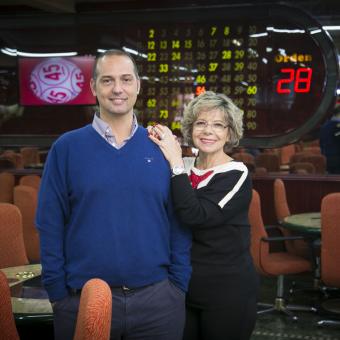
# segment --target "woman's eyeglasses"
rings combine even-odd
[[[193,123],[193,126],[196,131],[200,131],[206,129],[209,125],[213,131],[219,133],[224,131],[228,126],[229,125],[224,124],[221,122],[212,122],[210,123],[204,120],[198,120]]]

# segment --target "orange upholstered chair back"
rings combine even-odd
[[[36,188],[25,185],[19,185],[14,188],[14,204],[18,207],[20,211],[22,216],[23,234],[26,251],[30,263],[35,263],[40,262],[40,244],[38,231],[35,225],[35,217],[37,206],[37,198],[38,194]]]
[[[340,193],[332,193],[327,195],[322,199],[321,210],[321,222],[322,226],[321,231],[321,279],[327,286],[340,287],[340,210]]]
[[[306,174],[311,173],[315,173],[315,167],[312,163],[308,162],[296,162],[290,164],[290,173],[304,173]]]
[[[272,172],[276,172],[280,171],[280,159],[278,155],[274,153],[261,153],[263,154],[258,154],[255,158],[255,163],[256,167],[263,167],[267,169],[267,171]]]
[[[313,164],[315,168],[315,173],[322,174],[326,173],[326,158],[324,155],[320,154],[311,154],[306,156],[305,156],[300,159],[301,162],[308,162]]]
[[[32,164],[36,164],[39,163],[39,152],[37,147],[24,147],[20,149],[20,150],[23,160],[23,164],[24,166]]]
[[[111,289],[105,281],[96,278],[88,281],[83,287],[81,295],[74,340],[108,340],[110,337],[112,310],[112,298]]]
[[[21,214],[19,210],[15,205],[7,203],[0,203],[0,268],[3,268],[28,264],[28,261],[25,248],[23,236],[22,221]]]
[[[13,191],[15,183],[15,179],[14,175],[10,173],[9,173],[4,172],[0,173],[0,202],[5,203],[13,203]]]
[[[281,179],[277,178],[274,182],[274,203],[277,220],[280,222],[286,217],[290,215],[290,212],[287,200],[285,187],[284,183]]]
[[[22,185],[33,187],[39,192],[40,187],[41,177],[37,175],[24,175],[26,176],[22,176],[19,181],[19,184]]]
[[[269,253],[269,244],[266,242],[262,242],[261,239],[268,236],[263,222],[261,210],[261,206],[260,197],[257,191],[253,189],[252,195],[252,199],[250,205],[248,215],[251,228],[251,252],[253,259],[254,264],[258,272],[264,274],[262,267],[262,261],[264,256]]]
[[[1,300],[0,307],[0,338],[8,340],[19,340],[19,336],[16,327],[12,310],[10,291],[7,279],[4,273],[0,269],[0,302]]]

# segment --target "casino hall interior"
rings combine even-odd
[[[0,5],[0,299],[0,339],[45,339],[260,340],[304,339],[309,340],[340,340],[340,0],[239,1],[233,0],[30,0],[1,0]]]

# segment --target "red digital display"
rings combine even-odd
[[[25,58],[19,59],[19,67],[20,101],[21,105],[94,105],[96,100],[91,91],[89,85],[94,61],[94,57],[71,57],[67,58],[56,57],[52,58]]]
[[[283,68],[279,71],[286,76],[286,78],[280,79],[277,83],[276,91],[280,94],[288,94],[292,92],[299,93],[309,93],[311,85],[312,77],[312,68],[300,68],[296,69],[292,68]],[[291,90],[291,85],[293,85],[293,90]]]

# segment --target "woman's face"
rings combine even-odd
[[[195,147],[198,148],[201,153],[212,154],[223,152],[224,145],[229,139],[229,135],[228,124],[224,118],[224,114],[218,109],[214,109],[207,111],[201,111],[193,125],[192,139]]]

